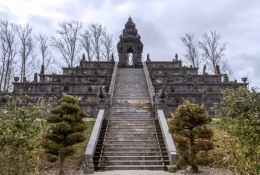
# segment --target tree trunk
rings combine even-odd
[[[64,175],[65,174],[64,171],[64,158],[62,158],[60,162],[60,166],[59,175]]]
[[[9,76],[7,75],[9,75],[10,65],[10,58],[7,59],[6,71],[4,77],[4,83],[3,90],[4,92],[8,92],[8,87],[7,89],[8,86],[7,82],[8,84],[8,80]]]
[[[6,61],[4,57],[3,59],[2,63],[3,61],[2,66],[1,74],[0,81],[0,92],[1,92],[4,78],[5,68]]]
[[[197,173],[199,172],[198,167],[195,161],[196,161],[196,154],[194,146],[195,146],[194,143],[195,145],[195,140],[194,136],[192,132],[192,129],[190,132],[190,139],[191,153],[191,160],[190,164],[192,168],[193,173]]]

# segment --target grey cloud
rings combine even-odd
[[[179,1],[167,0],[109,0],[75,0],[73,1],[67,1],[52,9],[64,15],[66,19],[71,19],[80,20],[86,24],[94,22],[100,23],[105,26],[110,33],[114,34],[114,39],[116,43],[120,34],[129,15],[131,15],[142,38],[144,45],[143,57],[145,58],[146,53],[150,53],[152,60],[171,60],[174,54],[178,52],[181,59],[184,53],[184,49],[180,39],[185,33],[190,32],[195,34],[196,38],[200,38],[202,33],[211,30],[215,30],[221,34],[222,38],[221,42],[228,42],[225,60],[226,58],[238,79],[248,74],[250,80],[260,86],[260,68],[260,55],[259,51],[260,41],[260,37],[259,33],[260,29],[260,0],[220,0],[216,1],[200,0],[183,0]],[[30,16],[29,20],[36,30],[48,32],[52,34],[56,29],[58,21],[55,17],[46,19],[36,16]],[[89,11],[97,12],[98,15],[94,21],[91,19],[85,20]],[[15,19],[8,11],[0,11],[0,15],[4,18]],[[117,10],[119,6],[130,3],[132,7],[123,11]]]
[[[30,20],[30,25],[32,25],[34,29],[32,29],[38,32],[36,33],[43,33],[47,35],[53,35],[55,32],[55,21],[54,21],[50,19],[38,16],[30,16],[28,19],[29,22]]]

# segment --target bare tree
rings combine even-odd
[[[86,30],[81,34],[81,39],[80,39],[82,47],[84,48],[87,54],[87,57],[88,61],[92,61],[93,51],[92,42],[91,44],[92,37],[90,31],[88,29],[84,29]]]
[[[40,34],[38,37],[39,46],[41,58],[42,64],[44,68],[43,73],[47,70],[51,63],[53,63],[53,60],[49,49],[48,42],[48,37],[46,35]]]
[[[233,71],[231,70],[230,65],[229,65],[227,60],[225,59],[226,60],[223,59],[220,64],[221,68],[221,72],[228,75],[231,79],[234,79]]]
[[[80,22],[76,21],[71,21],[67,22],[64,22],[59,25],[60,26],[60,30],[57,31],[58,36],[54,37],[53,36],[52,43],[53,45],[62,56],[62,57],[65,61],[67,63],[68,67],[73,67],[75,63],[75,60],[81,49],[81,48],[78,43],[79,41],[80,29],[81,31],[82,26]]]
[[[104,51],[103,54],[107,61],[110,61],[110,59],[114,51],[113,44],[113,36],[108,34],[105,32],[103,34],[103,38],[102,42],[104,47]]]
[[[224,56],[224,52],[226,49],[226,43],[222,44],[221,45],[219,41],[220,39],[220,35],[215,31],[210,31],[209,33],[205,33],[202,35],[202,39],[203,40],[199,41],[199,47],[201,48],[202,52],[202,54],[208,64],[214,73],[217,74],[217,67],[221,62],[222,57]]]
[[[194,35],[189,33],[186,33],[184,37],[181,38],[182,41],[185,46],[186,50],[186,54],[184,55],[189,64],[190,64],[194,67],[199,68],[199,66],[201,62],[201,60],[199,59],[197,46],[195,41],[194,40]]]
[[[90,25],[89,29],[91,33],[92,37],[91,43],[92,43],[94,54],[97,61],[101,61],[102,57],[101,59],[102,47],[102,38],[104,31],[103,27],[99,24],[93,24],[91,25]]]
[[[21,58],[21,65],[19,65],[20,69],[20,74],[21,82],[24,82],[26,78],[28,72],[32,70],[30,68],[32,65],[33,61],[32,56],[33,58],[33,51],[34,47],[32,37],[32,27],[28,24],[24,26],[19,25],[17,28],[18,37],[20,41],[20,46],[19,51]]]
[[[1,61],[0,80],[0,91],[3,90],[4,92],[8,92],[10,88],[10,84],[13,73],[14,68],[13,65],[15,56],[17,52],[16,44],[15,39],[16,31],[15,33],[16,28],[14,24],[10,23],[7,21],[0,21],[0,33],[1,53]]]

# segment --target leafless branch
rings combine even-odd
[[[88,61],[92,61],[93,53],[93,48],[91,42],[92,37],[90,31],[88,29],[84,29],[86,30],[81,34],[81,39],[80,39],[82,47],[84,48],[87,54],[87,57]]]
[[[186,54],[184,55],[189,64],[190,64],[194,67],[199,68],[201,61],[198,55],[198,50],[196,44],[196,42],[194,40],[194,35],[189,33],[186,33],[184,37],[181,38],[182,41],[185,46],[186,50]]]
[[[17,52],[15,37],[16,33],[15,32],[16,28],[14,24],[10,23],[7,21],[0,21],[0,33],[1,53],[0,58],[1,56],[1,61],[0,68],[1,66],[0,75],[0,91],[3,90],[4,92],[8,92],[10,88],[10,79],[12,78],[14,67],[13,69],[14,63],[14,59]]]
[[[20,41],[20,46],[19,51],[21,58],[21,67],[20,74],[21,82],[25,82],[24,81],[26,78],[27,74],[30,70],[29,67],[31,67],[33,63],[33,58],[32,60],[34,47],[32,37],[32,27],[28,24],[24,26],[19,25],[17,28],[18,37]]]
[[[48,37],[46,35],[40,34],[38,37],[39,46],[40,52],[42,63],[42,64],[44,67],[44,73],[48,68],[49,66],[54,63],[54,61],[51,55],[51,53],[49,49],[48,42]]]
[[[74,66],[74,62],[81,49],[81,48],[78,44],[79,39],[80,31],[82,27],[81,23],[77,21],[70,21],[68,22],[64,22],[60,24],[60,30],[57,31],[57,36],[52,38],[52,44],[57,50],[65,61],[67,63],[68,67],[72,67]]]
[[[102,50],[101,44],[102,46],[102,38],[104,31],[103,27],[99,24],[93,24],[89,26],[89,29],[91,33],[92,37],[91,43],[92,43],[93,48],[95,57],[97,61],[101,61],[102,60],[101,55],[102,51],[101,48]]]
[[[209,33],[205,33],[202,35],[202,39],[203,40],[199,41],[199,47],[200,47],[202,51],[202,55],[205,59],[208,64],[215,74],[217,74],[217,65],[219,65],[224,55],[224,51],[226,50],[226,43],[222,44],[221,45],[219,41],[220,39],[220,35],[215,31],[210,31]]]
[[[111,55],[112,55],[114,51],[113,44],[113,36],[108,34],[105,32],[103,34],[103,38],[102,42],[104,47],[104,52],[103,54],[107,61],[110,61]]]

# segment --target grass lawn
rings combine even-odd
[[[85,141],[76,145],[77,150],[76,155],[80,155],[84,154],[86,148],[91,135],[92,130],[94,126],[95,122],[94,120],[91,120],[87,121],[83,121],[87,124],[88,128],[86,129],[84,133],[85,133],[86,139]]]

